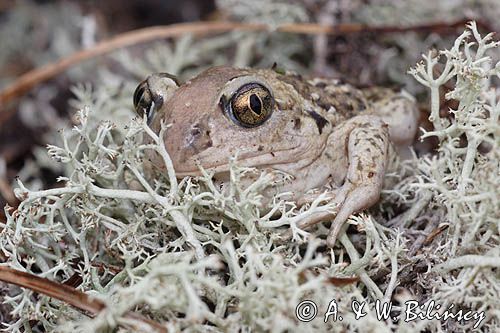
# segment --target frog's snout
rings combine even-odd
[[[166,101],[171,97],[173,93],[179,86],[177,78],[171,74],[165,73],[158,73],[150,75],[146,80],[141,82],[135,90],[133,100],[136,113],[141,117],[147,116],[148,122],[150,122],[155,111],[159,109],[163,104]]]

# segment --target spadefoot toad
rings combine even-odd
[[[336,213],[318,214],[300,223],[299,227],[304,228],[319,222],[333,219],[327,241],[332,247],[341,228],[350,215],[373,205],[379,198],[388,159],[389,144],[409,145],[417,132],[417,108],[413,101],[402,94],[383,88],[359,89],[335,79],[307,78],[291,73],[281,73],[272,69],[244,69],[228,67],[213,67],[181,85],[169,74],[153,74],[139,85],[134,95],[135,109],[141,115],[147,113],[152,130],[159,132],[161,120],[172,125],[165,133],[164,141],[178,177],[200,175],[200,167],[213,170],[222,182],[229,171],[229,159],[237,154],[239,165],[270,170],[278,170],[292,176],[278,191],[291,192],[290,198],[300,205],[310,202],[324,189],[328,189],[328,199],[338,204]],[[162,169],[159,156],[151,155],[151,162]],[[312,193],[310,189],[321,189]]]

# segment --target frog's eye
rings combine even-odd
[[[154,103],[153,98],[147,84],[147,81],[144,81],[139,84],[134,93],[133,99],[135,111],[141,118],[146,114],[149,120],[151,115],[154,108]]]
[[[229,102],[225,106],[226,110],[234,121],[238,124],[244,127],[255,127],[261,125],[271,116],[274,106],[274,99],[269,89],[259,83],[247,83],[238,89],[232,96]]]
[[[155,110],[159,109],[162,105],[172,94],[178,87],[178,82],[175,77],[167,73],[158,73],[150,76],[139,84],[134,93],[133,100],[135,111],[142,118],[146,113],[148,121],[150,123]]]

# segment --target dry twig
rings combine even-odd
[[[265,24],[229,22],[207,22],[183,23],[164,26],[149,27],[128,32],[118,35],[108,40],[103,41],[90,48],[79,51],[69,56],[52,63],[25,73],[9,86],[0,92],[0,120],[4,120],[12,115],[5,106],[12,100],[21,96],[38,84],[48,80],[63,72],[67,69],[86,60],[109,53],[121,48],[158,39],[176,37],[186,34],[198,36],[221,33],[235,30],[260,32],[264,31],[303,34],[319,34],[340,35],[360,33],[394,33],[410,31],[434,31],[453,30],[464,25],[464,20],[449,24],[440,23],[405,27],[388,26],[372,27],[360,24],[343,24],[332,26],[305,23],[299,24],[285,24],[275,28]],[[478,24],[484,27],[486,24]]]
[[[106,306],[102,301],[90,297],[86,294],[70,286],[39,277],[30,273],[24,272],[4,266],[0,266],[0,280],[9,283],[17,285],[62,301],[90,314],[92,316],[98,315]],[[157,323],[136,313],[129,312],[126,316],[131,319],[142,322],[158,332],[167,333],[167,331],[164,327]]]

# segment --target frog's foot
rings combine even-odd
[[[333,248],[340,232],[344,224],[351,215],[373,205],[378,200],[380,191],[379,186],[372,186],[368,185],[368,186],[357,187],[352,190],[336,215],[331,225],[327,240],[327,246]]]
[[[389,139],[388,127],[378,116],[360,116],[352,119],[355,124],[354,129],[350,132],[347,146],[349,165],[344,183],[341,188],[337,189],[330,194],[332,201],[338,202],[339,208],[337,214],[327,213],[319,213],[311,216],[297,225],[301,229],[309,227],[315,224],[335,217],[331,225],[329,234],[327,238],[327,245],[332,248],[343,225],[352,214],[371,206],[379,199],[387,158]],[[285,234],[285,238],[289,235]]]
[[[305,230],[314,225],[318,223],[324,222],[332,219],[336,215],[328,212],[322,212],[318,213],[312,215],[307,218],[300,221],[296,226],[298,229]],[[279,235],[280,242],[284,242],[288,241],[292,238],[293,234],[292,227],[289,230],[282,232],[280,236]]]
[[[325,192],[319,193],[320,192],[305,194],[301,199],[297,201],[298,207],[306,204],[310,204],[317,200],[319,196],[323,196],[321,202],[327,202],[330,204],[335,204],[336,202],[338,208],[342,204],[345,198],[345,193],[343,193],[344,189],[340,188],[329,192]],[[327,211],[323,211],[308,216],[308,217],[301,220],[297,223],[296,227],[300,229],[305,230],[318,223],[327,221],[331,221],[336,215],[337,211],[333,212]],[[291,239],[293,235],[293,231],[290,229],[280,234],[280,239],[283,241],[287,241]]]
[[[328,246],[333,247],[336,239],[341,228],[350,215],[358,210],[356,205],[357,201],[352,199],[360,196],[364,196],[367,189],[363,187],[353,189],[352,186],[347,185],[333,191],[322,194],[324,198],[323,202],[327,202],[331,205],[336,203],[337,209],[332,212],[319,212],[308,216],[297,223],[296,227],[303,230],[306,230],[315,225],[322,222],[333,221],[327,240]],[[320,194],[311,194],[303,198],[302,203],[310,203],[316,200]],[[290,229],[284,232],[283,232],[280,238],[284,241],[290,240],[293,235],[293,231]]]
[[[351,132],[349,136],[348,148],[349,164],[346,180],[342,187],[346,192],[345,200],[342,204],[331,225],[329,234],[327,238],[327,245],[332,248],[343,225],[350,215],[369,207],[376,203],[380,196],[387,159],[389,140],[388,125],[383,122],[379,117],[373,116],[361,116],[354,119],[358,124]]]
[[[313,193],[306,195],[298,202],[300,207],[304,204],[311,204],[316,201],[319,196],[323,196],[322,202],[327,203],[333,206],[334,204],[337,207],[334,212],[322,212],[311,215],[307,218],[303,219],[298,223],[297,222],[297,227],[301,229],[306,229],[318,223],[323,222],[330,220],[330,221],[335,217],[344,201],[346,197],[346,189],[343,187],[330,191],[321,193]]]

